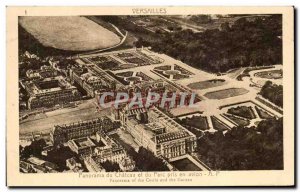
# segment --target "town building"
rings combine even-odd
[[[106,116],[103,116],[103,117],[91,120],[86,121],[82,121],[75,123],[60,125],[55,125],[53,129],[51,130],[50,135],[50,139],[54,146],[68,142],[70,140],[84,137],[88,137],[92,135],[96,134],[96,132],[101,131],[107,132],[114,129],[118,127],[119,125],[118,123],[114,122]]]
[[[80,154],[83,154],[84,162],[87,168],[90,172],[100,172],[105,171],[101,164],[106,162],[107,161],[111,162],[112,163],[118,163],[121,169],[124,170],[133,170],[135,166],[135,162],[134,161],[130,159],[128,160],[129,157],[128,157],[126,152],[122,145],[121,145],[108,136],[107,134],[102,131],[100,131],[96,133],[96,138],[92,141],[90,138],[89,143],[90,144],[86,144],[85,150]],[[74,147],[69,145],[71,149],[72,148]],[[91,151],[93,147],[93,152],[91,152]],[[86,140],[83,142],[87,142]]]
[[[20,170],[25,173],[32,173],[30,172],[39,173],[53,173],[57,172],[58,167],[56,164],[46,161],[43,160],[36,157],[31,157],[26,160],[21,160],[20,163]]]
[[[91,154],[96,146],[96,144],[88,137],[84,137],[80,138],[74,139],[68,141],[68,144],[69,148],[77,154],[80,155],[87,155]]]
[[[99,163],[102,163],[108,160],[109,161],[117,163],[120,163],[122,159],[126,157],[127,156],[126,152],[122,146],[116,142],[103,132],[97,132],[96,135],[97,146],[94,151],[95,160]]]
[[[124,157],[126,158],[123,158],[121,162],[119,164],[120,169],[125,172],[129,172],[134,170],[135,166],[135,162],[129,157]]]
[[[45,66],[41,66],[41,68],[37,70],[33,70],[31,69],[27,70],[26,75],[29,79],[43,79],[45,78],[54,77],[58,75],[58,73],[55,69],[50,66],[43,65]]]
[[[78,100],[82,97],[81,96],[76,87],[73,86],[68,82],[61,76],[55,76],[57,77],[52,77],[41,79],[37,79],[21,83],[24,87],[27,92],[29,97],[28,102],[28,107],[29,109],[33,109],[47,107],[53,107],[56,105],[60,105],[62,106]]]
[[[102,164],[98,163],[94,160],[96,158],[93,156],[87,156],[85,157],[84,158],[84,163],[86,167],[89,172],[105,172],[105,169],[100,165]]]
[[[119,85],[118,81],[114,79],[106,72],[95,66],[86,66],[88,67],[80,66],[72,66],[74,67],[70,69],[70,74],[69,74],[71,81],[71,82],[75,82],[80,86],[86,91],[88,96],[93,97],[97,96],[96,95],[105,91],[111,91],[115,89],[114,85],[115,86]]]
[[[81,163],[77,161],[75,157],[71,157],[73,158],[70,158],[66,160],[66,166],[73,172],[80,172],[82,171],[82,167]]]

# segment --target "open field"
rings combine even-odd
[[[96,23],[105,28],[114,33],[120,37],[122,39],[123,37],[110,23],[103,21],[104,20],[100,18],[102,17],[94,16],[84,16],[88,19],[91,20]],[[124,33],[126,32],[121,32]]]
[[[210,99],[223,99],[236,96],[242,95],[248,93],[249,91],[243,88],[230,88],[228,89],[220,90],[212,92],[209,92],[204,95],[206,97]]]
[[[83,17],[71,16],[69,17],[20,17],[19,20],[20,25],[28,32],[34,36],[37,40],[45,46],[65,50],[78,51],[82,51],[98,49],[107,48],[115,45],[120,42],[120,38],[114,33],[90,20]]]
[[[96,109],[93,103],[92,104],[93,100],[89,100],[75,108],[69,108],[59,109],[54,111],[48,112],[46,112],[44,117],[43,118],[35,119],[21,123],[20,124],[20,134],[28,133],[33,132],[38,132],[46,130],[48,130],[48,131],[56,125],[62,124],[66,124],[74,122],[89,120],[100,117],[107,114],[109,110],[104,110],[96,113]]]

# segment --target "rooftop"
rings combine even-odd
[[[69,83],[61,76],[55,76],[57,77],[53,77],[42,79],[30,81],[24,83],[26,89],[30,95],[36,95],[46,93],[48,93],[65,89],[67,89],[76,88]]]
[[[167,142],[173,140],[182,138],[190,136],[188,132],[184,131],[176,131],[178,132],[173,132],[161,134],[156,136],[156,140],[158,144],[161,143]]]
[[[74,139],[70,141],[74,143],[72,144],[75,144],[76,147],[81,148],[85,148],[92,147],[96,146],[94,142],[89,138],[87,137],[82,137],[84,138]]]

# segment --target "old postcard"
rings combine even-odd
[[[7,186],[209,186],[294,186],[294,180],[294,11],[293,7],[7,7]]]

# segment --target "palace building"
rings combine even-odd
[[[23,82],[22,84],[27,92],[29,97],[28,102],[28,108],[31,109],[46,107],[52,107],[56,105],[62,105],[79,100],[81,97],[76,87],[73,86],[69,83],[61,76],[55,76],[57,77],[52,77],[41,79],[37,79],[30,81]]]
[[[105,91],[110,91],[114,89],[114,86],[119,86],[119,85],[118,81],[114,79],[106,72],[102,70],[96,66],[88,66],[84,67],[74,66],[70,70],[69,75],[72,82],[75,82],[85,90],[90,97],[95,97],[97,93]]]
[[[113,104],[111,109],[112,113],[112,117],[116,120],[120,120],[121,116],[120,114],[128,110],[128,104],[134,96],[134,93],[141,93],[143,104],[144,104],[150,92],[159,94],[160,97],[158,101],[151,103],[150,107],[154,106],[161,109],[163,95],[166,94],[167,98],[171,98],[173,93],[175,95],[174,100],[174,105],[171,104],[173,101],[169,100],[163,104],[163,108],[169,110],[167,109],[175,108],[181,104],[185,105],[189,105],[192,100],[193,103],[195,103],[201,100],[196,95],[193,102],[192,96],[192,91],[184,89],[175,83],[160,79],[155,81],[138,84],[124,88],[120,89],[116,93],[120,92],[129,94],[128,102],[120,103],[116,108]],[[107,99],[103,101],[109,103],[107,102],[115,101],[115,97],[107,97]],[[181,102],[181,93],[188,93]],[[132,107],[138,109],[138,108],[134,106]],[[101,96],[99,94],[99,99]],[[100,101],[98,98],[98,102]]]
[[[122,110],[120,113],[120,120],[122,125],[135,139],[136,143],[148,149],[158,156],[161,156],[167,159],[185,155],[185,154],[194,152],[196,147],[196,136],[192,133],[186,129],[155,107],[148,109],[142,108],[138,109],[134,109]]]
[[[83,121],[66,125],[55,125],[50,134],[50,139],[54,146],[68,142],[69,140],[76,139],[84,137],[88,137],[95,134],[99,131],[103,131],[106,132],[110,130],[114,129],[118,127],[118,123],[110,121],[112,120],[105,116],[103,116],[103,117],[87,121]]]
[[[46,78],[53,77],[57,76],[58,74],[56,70],[50,66],[43,65],[45,66],[41,66],[41,68],[37,70],[33,70],[31,69],[27,70],[26,75],[29,79],[42,79]]]
[[[103,89],[105,86],[105,84],[101,78],[92,73],[87,70],[87,68],[72,68],[70,71],[70,77],[73,82],[77,82],[87,93],[90,97],[94,97],[95,95],[95,91],[99,89]]]

